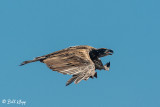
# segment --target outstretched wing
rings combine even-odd
[[[54,71],[56,71],[60,73],[65,74],[73,75],[73,77],[69,80],[68,81],[66,85],[68,85],[74,81],[75,81],[76,84],[80,82],[82,80],[88,80],[89,77],[94,77],[95,72],[95,68],[94,64],[90,58],[89,54],[89,50],[87,49],[72,49],[68,51],[59,52],[61,53],[54,54],[51,56],[43,60],[43,61],[48,67]]]

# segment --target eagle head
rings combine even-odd
[[[108,55],[112,55],[113,54],[113,50],[105,48],[99,48],[101,49],[97,49],[98,55],[98,57],[103,57]]]

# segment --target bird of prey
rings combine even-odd
[[[109,62],[104,65],[100,59],[100,57],[102,57],[113,54],[113,50],[104,48],[99,48],[97,49],[93,47],[85,45],[81,45],[79,46],[75,46],[71,47],[58,51],[45,55],[38,57],[35,58],[35,59],[22,62],[20,66],[33,62],[39,61],[46,64],[48,67],[54,71],[56,71],[63,74],[67,74],[72,75],[72,78],[71,78],[67,81],[66,86],[72,83],[73,81],[76,85],[77,84],[82,80],[89,80],[87,79],[96,77],[97,79],[97,72],[95,72],[96,69],[101,70],[109,70],[110,66],[110,62]]]

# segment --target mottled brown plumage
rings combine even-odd
[[[92,78],[97,76],[95,69],[107,69],[103,65],[101,61],[98,56],[99,54],[96,48],[94,48],[90,46],[73,46],[75,47],[70,47],[62,50],[51,53],[40,57],[37,57],[33,60],[25,61],[20,65],[23,65],[32,62],[39,61],[46,64],[49,68],[60,73],[65,74],[73,75],[72,78],[67,81],[66,85],[68,85],[72,83],[74,80],[75,84],[76,84],[80,82],[82,80],[88,80],[89,76],[90,77]],[[96,63],[97,59],[101,65],[97,64]],[[96,54],[92,55],[90,54],[94,53]],[[95,56],[94,55],[97,54],[97,57]],[[92,56],[94,57],[92,59],[91,55]],[[106,67],[108,67],[107,64]],[[105,48],[100,48],[103,49]]]

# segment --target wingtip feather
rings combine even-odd
[[[70,85],[72,82],[76,80],[77,76],[73,75],[75,76],[71,76],[73,77],[71,78],[67,81],[66,86]]]

